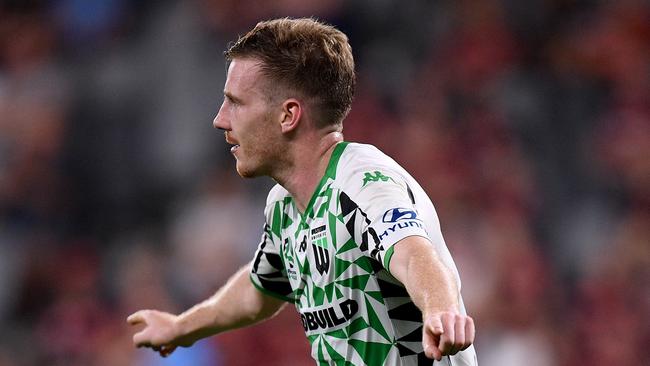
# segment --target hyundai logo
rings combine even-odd
[[[411,209],[403,208],[394,208],[389,210],[384,213],[382,221],[385,223],[394,223],[398,221],[404,220],[408,220],[417,219],[417,213]]]

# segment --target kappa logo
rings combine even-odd
[[[405,208],[394,208],[386,211],[383,216],[382,221],[385,223],[394,223],[398,221],[407,220],[419,220],[417,217],[417,213],[413,210]]]
[[[364,175],[362,186],[363,188],[367,183],[372,182],[377,182],[381,181],[386,182],[390,180],[394,182],[392,178],[388,176],[386,176],[380,171],[374,171],[373,173],[369,172],[365,172]]]

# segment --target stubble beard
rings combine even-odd
[[[286,146],[282,140],[282,137],[274,134],[272,123],[272,114],[270,108],[263,118],[262,127],[254,135],[250,136],[249,142],[244,143],[247,147],[246,151],[242,150],[242,156],[248,163],[244,164],[237,159],[237,171],[240,176],[244,178],[254,178],[264,176],[268,176],[274,178],[275,171],[281,168],[285,155]]]
[[[284,146],[279,141],[272,141],[268,138],[256,138],[257,141],[251,143],[253,147],[253,151],[249,150],[246,154],[241,154],[246,157],[246,162],[237,160],[237,173],[243,178],[254,178],[264,176],[274,177],[274,173],[282,166]]]
[[[236,158],[236,169],[238,174],[243,178],[253,178],[263,176],[263,166],[261,162],[259,162],[259,157],[262,152],[257,151],[246,154],[246,159],[242,159]]]

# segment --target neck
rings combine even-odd
[[[291,160],[283,170],[273,174],[273,179],[286,189],[294,199],[299,210],[304,212],[318,184],[325,173],[333,151],[337,143],[343,141],[343,136],[339,131],[328,132],[325,136],[316,136],[312,139],[306,139],[304,143],[295,146],[287,153]]]

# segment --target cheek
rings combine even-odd
[[[273,138],[273,132],[274,134],[272,123],[267,112],[262,114],[258,114],[255,119],[251,120],[248,127],[250,137],[258,144],[257,148],[264,148]]]

